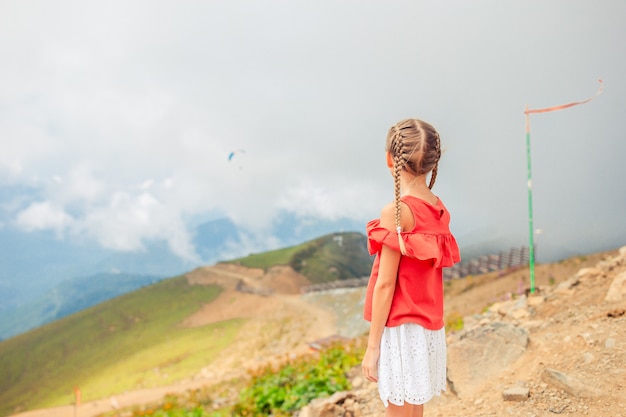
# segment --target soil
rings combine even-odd
[[[499,375],[484,382],[471,398],[459,398],[449,391],[426,405],[426,415],[441,416],[487,416],[518,415],[522,416],[587,415],[610,417],[626,415],[626,353],[626,301],[608,303],[603,300],[616,270],[597,275],[562,291],[556,288],[583,268],[593,267],[619,254],[617,250],[565,260],[557,263],[536,266],[535,285],[539,294],[544,293],[545,301],[532,309],[532,316],[516,321],[530,330],[530,344],[522,358]],[[362,337],[368,329],[361,317],[363,288],[327,291],[323,293],[301,294],[300,289],[308,285],[308,280],[287,267],[276,267],[266,271],[225,264],[217,264],[197,269],[187,274],[189,282],[196,285],[219,284],[225,289],[218,299],[187,318],[181,325],[193,327],[232,318],[248,318],[237,339],[214,362],[199,370],[195,377],[170,386],[117,394],[113,397],[82,404],[79,411],[70,406],[24,412],[12,417],[64,417],[78,411],[81,417],[90,417],[117,408],[159,401],[165,394],[218,383],[245,375],[247,371],[274,361],[281,361],[288,355],[297,355],[311,351],[310,343],[339,334],[346,337]],[[453,281],[446,286],[446,316],[453,314],[466,318],[466,323],[478,322],[486,317],[488,307],[523,294],[529,289],[528,267],[512,271],[498,272]],[[590,397],[569,394],[545,382],[545,368],[553,368],[578,378],[603,394]],[[373,415],[384,411],[374,389],[356,375],[355,379],[356,391]],[[530,389],[530,398],[519,402],[503,401],[502,391],[512,386],[523,386]],[[454,343],[455,335],[451,333],[448,343]],[[620,268],[626,271],[626,258]]]

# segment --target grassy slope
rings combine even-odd
[[[85,401],[133,388],[161,385],[193,374],[210,361],[215,354],[228,345],[242,322],[234,321],[193,329],[180,328],[178,323],[201,306],[217,297],[222,290],[215,286],[190,286],[184,277],[169,279],[99,305],[0,343],[0,416],[12,412],[16,409],[30,409],[72,403],[72,386],[80,386]]]
[[[243,321],[236,320],[194,329],[185,329],[177,326],[182,320],[219,295],[221,288],[214,286],[189,286],[183,276],[166,280],[95,306],[0,343],[0,416],[19,410],[47,407],[73,403],[73,386],[80,386],[84,401],[105,397],[114,393],[137,388],[163,385],[189,376],[208,364],[216,354],[230,343]],[[372,260],[366,250],[365,237],[358,233],[342,233],[327,235],[300,245],[248,256],[231,262],[249,267],[266,269],[275,265],[290,265],[315,283],[368,275]],[[336,239],[340,234],[343,238],[340,246]]]
[[[302,244],[260,254],[256,254],[230,261],[247,267],[266,269],[271,266],[278,265],[288,265],[298,272],[305,276],[313,283],[325,282],[369,275],[373,260],[367,252],[366,237],[359,233],[350,232],[344,233],[329,234]],[[341,236],[341,244],[336,240]]]

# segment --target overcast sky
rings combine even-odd
[[[179,256],[194,257],[190,234],[194,223],[224,215],[260,234],[279,209],[326,218],[348,217],[365,221],[378,216],[381,207],[393,197],[392,181],[384,163],[384,139],[389,126],[402,118],[415,117],[430,121],[440,132],[445,149],[435,190],[452,212],[454,233],[462,246],[501,236],[523,245],[528,239],[524,107],[539,108],[588,98],[598,90],[598,77],[604,80],[605,92],[586,105],[531,117],[534,212],[538,246],[576,252],[611,249],[626,243],[625,130],[626,82],[626,1],[611,1],[371,1],[221,1],[34,1],[6,0],[0,1],[0,162],[1,228],[17,227],[25,231],[53,229],[61,239],[88,238],[114,250],[139,250],[147,240],[165,240]]]

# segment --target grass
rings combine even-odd
[[[299,245],[258,254],[251,254],[246,257],[233,260],[228,262],[238,264],[250,268],[258,268],[266,270],[270,267],[277,265],[287,265],[294,255],[306,247],[306,243],[301,245]]]
[[[258,254],[252,254],[246,257],[233,260],[228,262],[251,268],[260,268],[266,270],[270,267],[278,265],[289,265],[296,271],[308,278],[311,283],[320,283],[369,275],[373,259],[367,252],[366,239],[362,234],[354,232],[344,232],[331,234],[294,246]]]
[[[166,280],[112,300],[0,343],[0,415],[21,410],[69,404],[73,403],[73,386],[80,386],[84,402],[126,390],[160,385],[194,375],[218,353],[229,344],[244,321],[233,320],[199,328],[184,328],[178,325],[182,320],[219,295],[222,288],[215,286],[190,286],[184,276]]]

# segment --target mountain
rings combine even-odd
[[[338,230],[357,230],[364,225],[349,219],[329,221],[298,217],[289,213],[282,213],[270,227],[267,238],[250,245],[249,233],[239,228],[230,218],[221,218],[199,224],[194,229],[192,242],[200,259],[194,261],[183,259],[172,252],[164,241],[146,242],[142,251],[124,252],[105,249],[92,243],[60,237],[51,232],[26,232],[8,227],[0,228],[0,339],[5,339],[63,316],[65,312],[76,311],[151,282],[183,273],[199,266],[247,255],[252,251],[261,253],[279,247],[298,244]],[[110,282],[116,282],[120,291],[111,291]],[[83,292],[85,288],[89,288],[88,296]],[[66,295],[59,300],[59,294]]]
[[[35,298],[50,290],[63,280],[80,275],[89,275],[83,271],[89,270],[89,265],[96,262],[104,256],[107,252],[94,245],[89,245],[82,242],[75,242],[57,237],[52,232],[24,232],[4,226],[0,231],[0,312],[20,305],[27,301]]]
[[[296,272],[304,276],[313,284],[368,276],[371,270],[373,259],[368,253],[366,236],[357,232],[342,232],[329,234],[298,245],[259,254],[251,254],[246,257],[232,260],[228,262],[250,268],[259,268],[266,270],[275,265],[288,265]]]
[[[0,334],[1,338],[7,338],[61,318],[107,300],[159,281],[162,278],[146,275],[137,275],[122,273],[115,274],[101,273],[91,276],[73,278],[65,281],[33,300],[9,310],[0,316]]]
[[[18,409],[64,404],[74,384],[80,384],[84,395],[92,398],[130,389],[145,384],[152,386],[192,376],[201,364],[210,362],[214,355],[229,344],[245,321],[220,318],[218,322],[202,326],[182,324],[184,320],[217,297],[225,288],[225,284],[208,283],[190,284],[184,276],[165,279],[100,303],[11,338],[0,343],[0,415]],[[285,265],[299,265],[300,274],[307,274],[305,281],[318,282],[330,279],[321,275],[324,270],[331,280],[370,270],[372,259],[365,250],[366,237],[358,233],[335,233],[293,246],[253,255],[193,271],[190,275],[219,276],[218,282],[231,282],[231,293],[227,298],[237,312],[250,307],[249,303],[238,304],[236,297],[244,293],[233,289],[237,281],[248,279],[253,286],[261,282],[284,282],[292,279],[288,273],[278,277],[273,266],[294,271]],[[100,282],[112,291],[133,277],[137,283],[140,277],[104,274],[77,280],[66,287],[58,287],[69,294],[54,293],[59,303],[46,305],[58,314],[78,306],[83,301],[93,302],[96,295],[86,288]],[[254,300],[276,304],[272,297],[260,296]],[[264,279],[258,280],[259,267],[267,270]],[[301,302],[289,304],[299,312]]]

